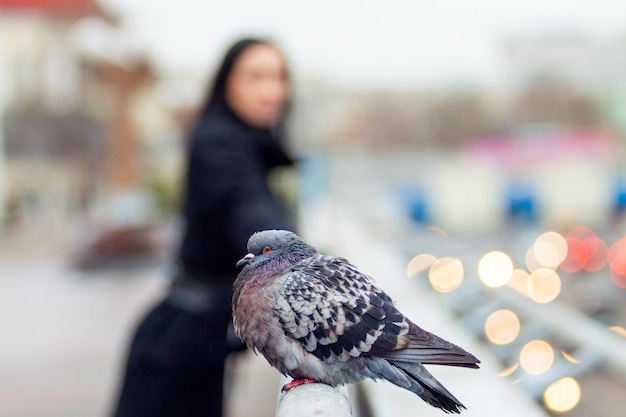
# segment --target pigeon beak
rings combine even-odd
[[[249,253],[246,255],[241,259],[237,262],[236,267],[239,268],[248,264],[255,256],[254,254],[250,253]]]

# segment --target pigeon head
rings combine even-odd
[[[253,234],[248,240],[247,247],[249,253],[237,262],[237,268],[245,266],[253,268],[268,264],[281,265],[287,265],[308,257],[318,252],[313,247],[307,244],[294,233],[286,230],[264,230]]]

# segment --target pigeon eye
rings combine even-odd
[[[263,252],[264,254],[268,254],[272,252],[272,248],[270,246],[266,246],[265,248],[264,246]]]

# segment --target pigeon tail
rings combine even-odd
[[[409,334],[405,336],[407,341],[406,346],[400,349],[378,354],[391,362],[404,362],[409,363],[418,362],[422,364],[429,364],[454,366],[478,369],[480,361],[473,355],[462,348],[423,329],[407,319],[410,327]]]
[[[442,410],[447,413],[459,414],[466,407],[435,378],[420,364],[397,361],[389,361],[392,365],[400,369],[408,378],[411,383],[410,387],[403,387],[413,392],[429,404]],[[395,383],[393,380],[389,382]]]

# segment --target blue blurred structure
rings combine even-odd
[[[619,217],[626,214],[626,175],[622,175],[617,177],[614,184],[614,216]]]
[[[402,210],[408,215],[410,219],[417,223],[426,224],[430,222],[430,212],[428,202],[428,196],[426,190],[422,186],[413,184],[411,185],[403,185],[398,187],[398,193]]]
[[[524,223],[532,223],[537,221],[538,217],[536,197],[534,187],[528,181],[520,180],[513,180],[507,187],[505,198],[506,200],[506,208],[507,218],[513,222]]]

